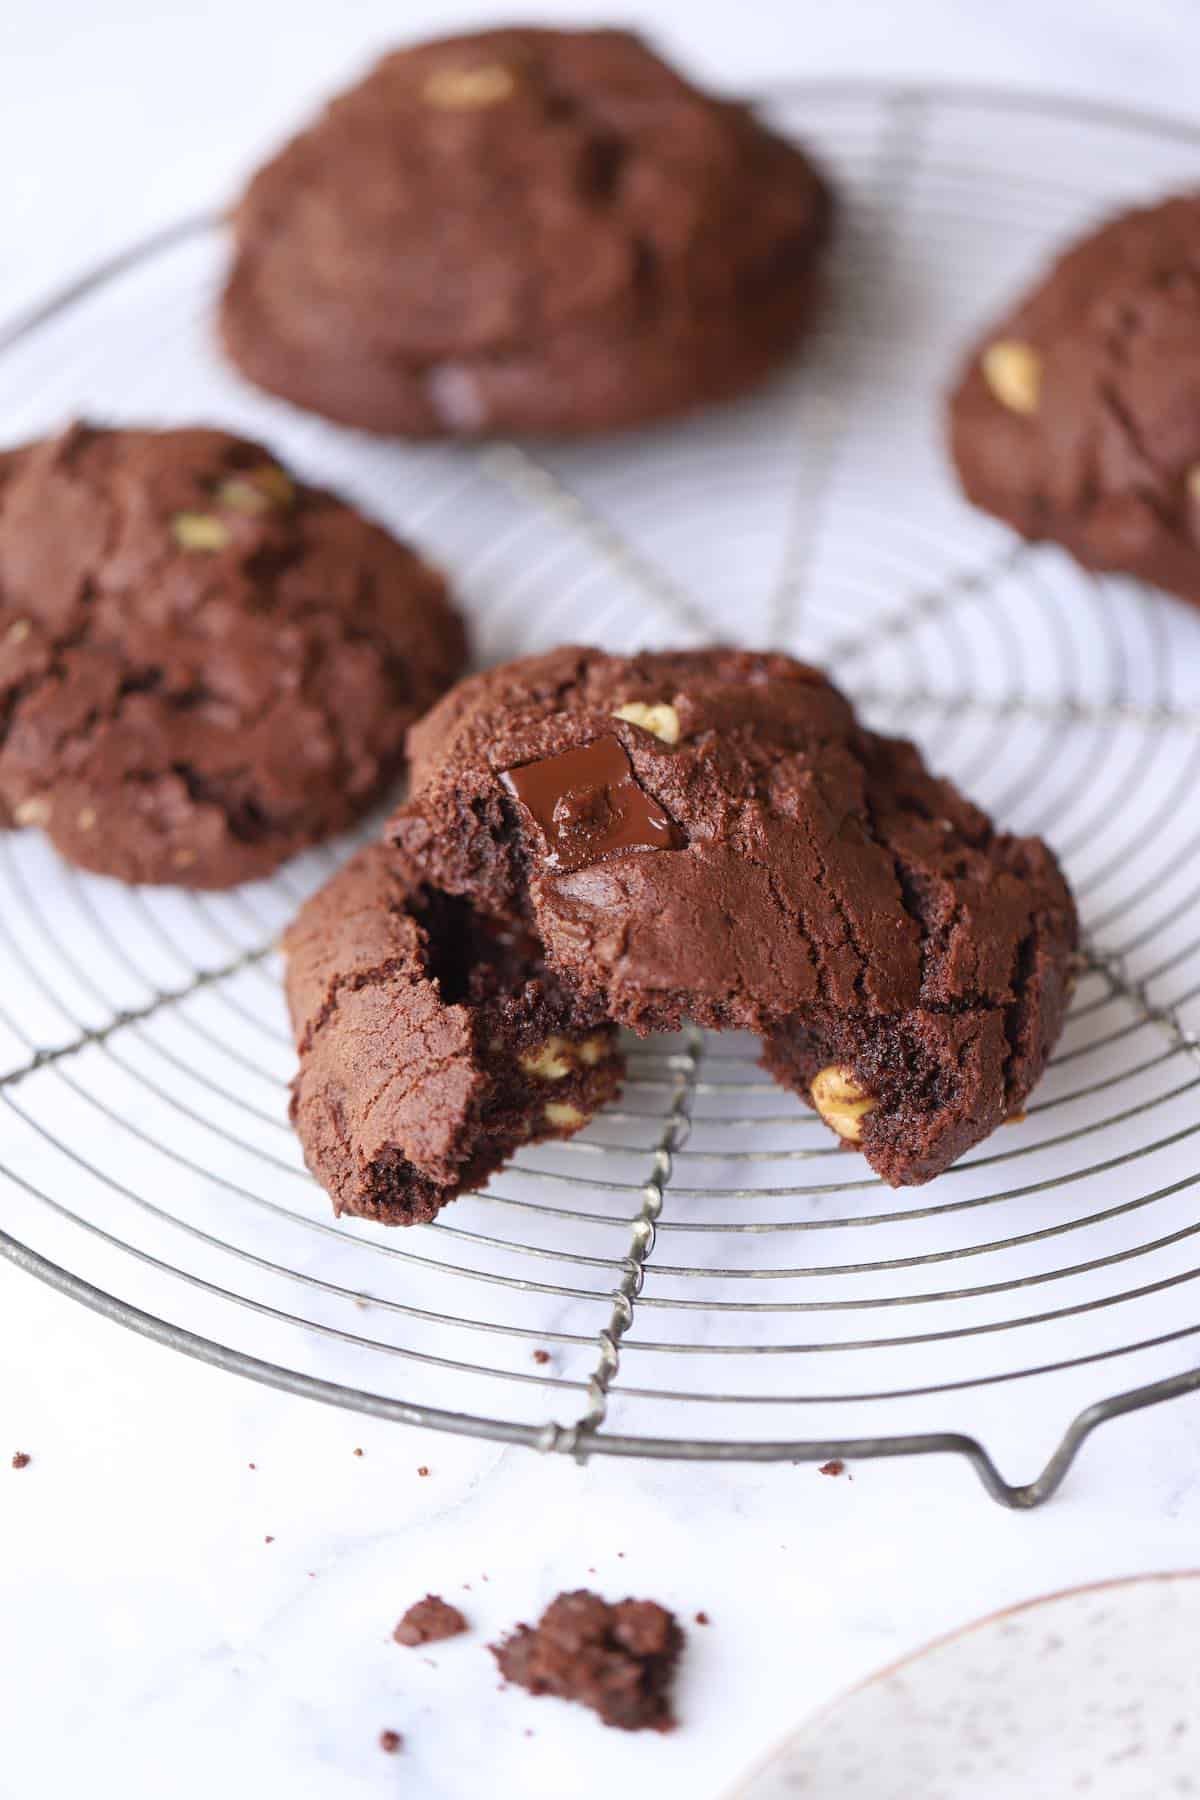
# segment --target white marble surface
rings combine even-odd
[[[1185,1402],[1105,1429],[1088,1448],[1060,1498],[1036,1515],[1003,1513],[957,1461],[861,1465],[837,1481],[806,1467],[718,1468],[608,1462],[586,1467],[361,1420],[243,1383],[139,1341],[0,1264],[0,1797],[292,1795],[328,1800],[396,1792],[434,1797],[680,1792],[716,1800],[812,1707],[923,1640],[994,1608],[1079,1581],[1192,1563],[1200,1463],[1200,1402]],[[330,8],[305,0],[213,0],[200,12],[123,0],[15,0],[0,17],[1,316],[33,297],[46,281],[184,207],[210,205],[288,123],[386,40],[457,16],[432,0],[398,12],[380,1]],[[709,76],[742,86],[780,71],[930,74],[1054,87],[1182,113],[1193,110],[1200,14],[1183,2],[906,5],[673,4],[610,11],[647,20]],[[482,1644],[564,1586],[587,1582],[709,1612],[711,1626],[693,1629],[679,1697],[684,1729],[661,1742],[605,1733],[576,1710],[500,1693]],[[428,1588],[463,1602],[475,1632],[422,1658],[387,1641],[398,1612]],[[389,1760],[375,1743],[383,1726],[405,1734],[404,1752]],[[543,2],[545,17],[587,17],[596,8]],[[19,1474],[6,1466],[18,1448],[35,1459]]]

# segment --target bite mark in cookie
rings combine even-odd
[[[460,1192],[482,1185],[518,1147],[547,1137],[571,1135],[620,1090],[623,1068],[613,1028],[550,969],[530,932],[481,917],[467,902],[405,879],[387,845],[363,850],[309,901],[285,937],[286,987],[298,1047],[299,1069],[293,1085],[292,1114],[311,1171],[330,1193],[336,1210],[400,1225],[427,1221]]]

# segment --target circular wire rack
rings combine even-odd
[[[121,887],[65,867],[36,833],[0,836],[0,1160],[7,1257],[93,1308],[171,1347],[281,1388],[379,1416],[571,1454],[797,1461],[959,1451],[1003,1503],[1030,1507],[1054,1492],[1084,1439],[1101,1421],[1199,1387],[1196,1305],[1200,1107],[1200,614],[1127,582],[1089,578],[1053,548],[1021,545],[958,499],[940,450],[940,396],[959,350],[1055,247],[1105,211],[1196,181],[1200,130],[1115,111],[978,90],[800,83],[770,93],[763,111],[825,159],[844,201],[824,318],[796,366],[737,407],[600,447],[402,446],[339,430],[250,391],[214,355],[210,321],[226,253],[218,220],[187,220],[98,267],[0,334],[0,398],[13,442],[74,416],[167,423],[207,419],[262,436],[303,471],[343,490],[440,559],[458,583],[482,662],[579,638],[617,649],[719,637],[784,646],[827,666],[875,727],[916,737],[930,758],[1010,828],[1047,835],[1072,878],[1085,924],[1085,968],[1061,1045],[1026,1114],[924,1190],[890,1191],[762,1073],[752,1039],[696,1033],[630,1044],[626,1094],[575,1140],[524,1151],[482,1194],[464,1197],[431,1225],[397,1232],[330,1216],[285,1119],[292,1055],[274,946],[297,905],[349,852],[348,842],[300,858],[272,880],[220,895]],[[1016,1484],[999,1473],[1010,1457],[1042,1471]]]

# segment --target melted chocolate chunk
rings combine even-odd
[[[566,874],[625,850],[679,848],[683,839],[668,814],[638,785],[626,752],[617,737],[606,734],[584,746],[502,772],[501,781],[540,826],[547,843],[546,861]]]

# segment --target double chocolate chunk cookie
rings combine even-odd
[[[405,546],[331,495],[293,480],[262,446],[210,430],[99,430],[76,425],[58,437],[0,455],[0,825],[42,825],[65,856],[89,869],[134,882],[174,882],[213,889],[265,874],[291,854],[350,825],[401,768],[405,728],[461,672],[465,634],[440,577]]]
[[[972,354],[950,403],[953,458],[967,496],[1027,537],[1059,542],[1089,569],[1128,572],[1200,605],[1200,193],[1123,214],[1069,250],[1007,318],[993,328]]]
[[[335,1209],[398,1225],[427,1221],[460,1192],[484,1183],[522,1143],[570,1135],[620,1089],[622,1067],[613,1032],[594,1003],[582,1002],[546,967],[538,947],[523,928],[484,917],[464,898],[450,897],[400,875],[394,852],[378,844],[361,852],[306,904],[285,938],[287,996],[300,1057],[290,1110],[312,1173],[333,1197]]]
[[[222,306],[221,327],[228,353],[251,380],[313,411],[384,434],[445,435],[515,432],[578,434],[623,427],[723,399],[759,379],[793,347],[809,316],[831,211],[826,184],[798,148],[764,128],[745,107],[702,95],[627,32],[506,29],[447,39],[390,55],[256,175],[234,213],[235,259]]]
[[[457,685],[410,734],[413,791],[388,828],[408,870],[501,924],[534,932],[552,966],[584,1004],[639,1031],[677,1028],[686,1017],[706,1026],[750,1028],[765,1037],[767,1062],[892,1184],[925,1181],[1018,1108],[1041,1072],[1062,1021],[1077,927],[1073,903],[1051,852],[1041,841],[1003,835],[947,782],[930,775],[913,745],[867,732],[822,673],[784,656],[718,649],[621,658],[571,647],[492,670]]]

